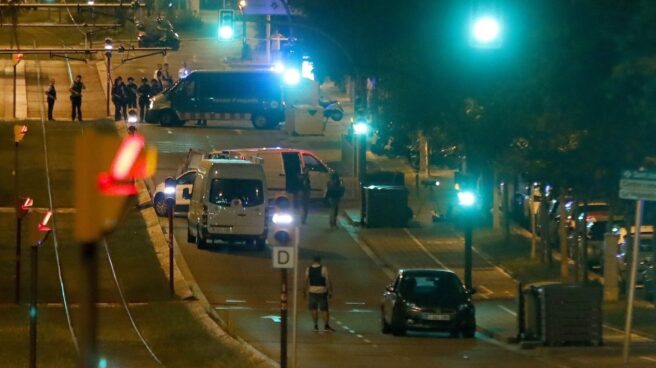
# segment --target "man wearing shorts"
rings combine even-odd
[[[324,329],[327,332],[334,332],[334,330],[329,324],[329,314],[328,299],[332,297],[332,284],[329,278],[328,269],[321,264],[321,260],[319,256],[315,256],[312,265],[307,268],[305,273],[306,279],[306,286],[304,295],[308,296],[308,306],[311,313],[314,324],[314,331],[318,332],[318,312],[320,309],[323,313]]]

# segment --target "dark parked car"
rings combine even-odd
[[[141,47],[167,47],[177,51],[180,46],[180,38],[173,26],[169,21],[161,17],[159,17],[153,20],[141,21],[136,22],[138,46]]]
[[[461,334],[467,338],[473,338],[476,330],[475,308],[471,301],[471,296],[475,291],[466,289],[456,274],[451,271],[439,269],[401,269],[391,284],[386,287],[381,305],[382,332],[397,335],[404,335],[407,330],[418,330],[444,332],[450,333],[452,337],[457,337]]]

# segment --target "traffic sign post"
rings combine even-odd
[[[656,201],[656,172],[652,171],[647,171],[625,170],[622,173],[619,185],[619,198],[626,199],[636,200],[635,223],[635,232],[633,236],[633,245],[631,259],[631,266],[629,284],[629,291],[625,324],[625,335],[623,349],[623,359],[625,366],[629,362],[630,338],[632,326],[633,308],[635,297],[635,290],[637,263],[639,248],[641,223],[644,204],[644,200],[652,201]]]

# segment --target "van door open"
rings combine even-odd
[[[308,153],[303,153],[303,159],[304,167],[309,169],[309,173],[311,185],[311,198],[324,198],[328,179],[329,171],[327,167],[317,158],[313,155]]]
[[[296,152],[282,152],[283,163],[285,172],[285,187],[287,192],[293,193],[297,192],[299,184],[299,175],[301,171],[301,164],[299,154]]]

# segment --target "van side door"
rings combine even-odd
[[[282,156],[285,174],[285,187],[287,192],[294,193],[298,191],[299,183],[299,175],[301,171],[301,165],[300,156],[298,152],[283,152]]]
[[[261,159],[262,166],[265,174],[267,187],[270,196],[275,196],[276,192],[286,192],[286,180],[285,169],[282,158],[279,152],[264,152],[260,152],[256,155]]]
[[[311,198],[316,198],[321,199],[325,197],[329,173],[329,169],[315,156],[309,153],[303,153],[303,162],[304,168],[309,168],[309,173],[311,185]]]

